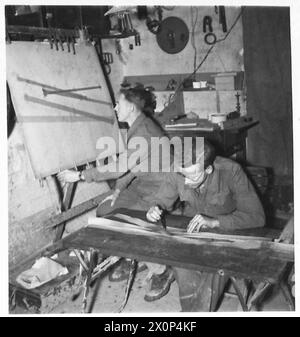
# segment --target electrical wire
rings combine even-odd
[[[195,43],[195,30],[198,19],[198,9],[196,6],[196,17],[194,22],[193,12],[194,14],[194,7],[191,7],[191,23],[192,27],[191,36],[191,43],[194,50],[194,57],[193,70],[194,72],[196,68],[197,56],[197,51]]]
[[[244,10],[244,8],[243,6],[240,12],[237,16],[235,20],[230,28],[227,32],[225,36],[221,39],[216,40],[216,43],[212,45],[211,46],[199,64],[189,76],[182,81],[181,82],[175,90],[174,94],[171,96],[170,96],[169,100],[168,105],[173,102],[174,102],[175,98],[183,84],[183,82],[194,77],[195,73],[198,71],[209,55],[216,44],[222,41],[226,40],[227,36],[228,37],[232,30],[235,26],[240,18]]]

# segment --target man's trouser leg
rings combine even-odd
[[[220,277],[217,285],[214,281],[216,276],[219,277],[219,275],[211,273],[196,271],[180,268],[173,268],[175,276],[179,289],[179,294],[181,307],[183,312],[204,312],[215,311],[217,302],[215,299],[219,299],[223,292],[226,284],[228,280],[227,276]],[[211,306],[212,297],[212,293],[214,293],[214,302]]]

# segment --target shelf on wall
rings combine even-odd
[[[102,35],[98,35],[96,36],[102,39],[118,39],[127,38],[133,36],[135,36],[139,34],[137,31],[133,31],[135,32],[122,33],[114,34]]]
[[[31,36],[35,39],[46,39],[54,34],[61,38],[65,36],[71,36],[75,38],[80,38],[79,30],[77,29],[50,28],[30,26],[23,26],[7,25],[7,33],[13,36]],[[136,31],[133,32],[103,35],[99,34],[90,34],[91,37],[96,37],[102,39],[120,39],[138,35],[139,33]]]
[[[48,28],[29,26],[20,26],[8,25],[7,28],[7,32],[8,34],[17,35],[27,35],[32,36],[37,39],[45,39],[50,37],[54,33],[58,36],[62,37],[63,36],[71,36],[75,38],[79,38],[79,31],[74,29],[68,29],[52,28]]]

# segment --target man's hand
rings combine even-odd
[[[197,214],[190,222],[187,228],[187,232],[190,233],[194,232],[198,232],[202,229],[209,228],[214,228],[219,227],[219,222],[218,220],[209,218],[204,216],[200,214]]]
[[[79,171],[69,170],[65,170],[57,174],[57,178],[58,178],[62,185],[62,188],[66,183],[70,183],[79,181],[80,179],[79,175],[80,173]]]
[[[152,222],[156,222],[160,220],[161,216],[163,211],[157,206],[152,206],[148,211],[146,215],[147,219]]]

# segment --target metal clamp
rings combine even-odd
[[[135,37],[135,44],[136,46],[140,46],[141,44],[140,34],[136,34]]]

